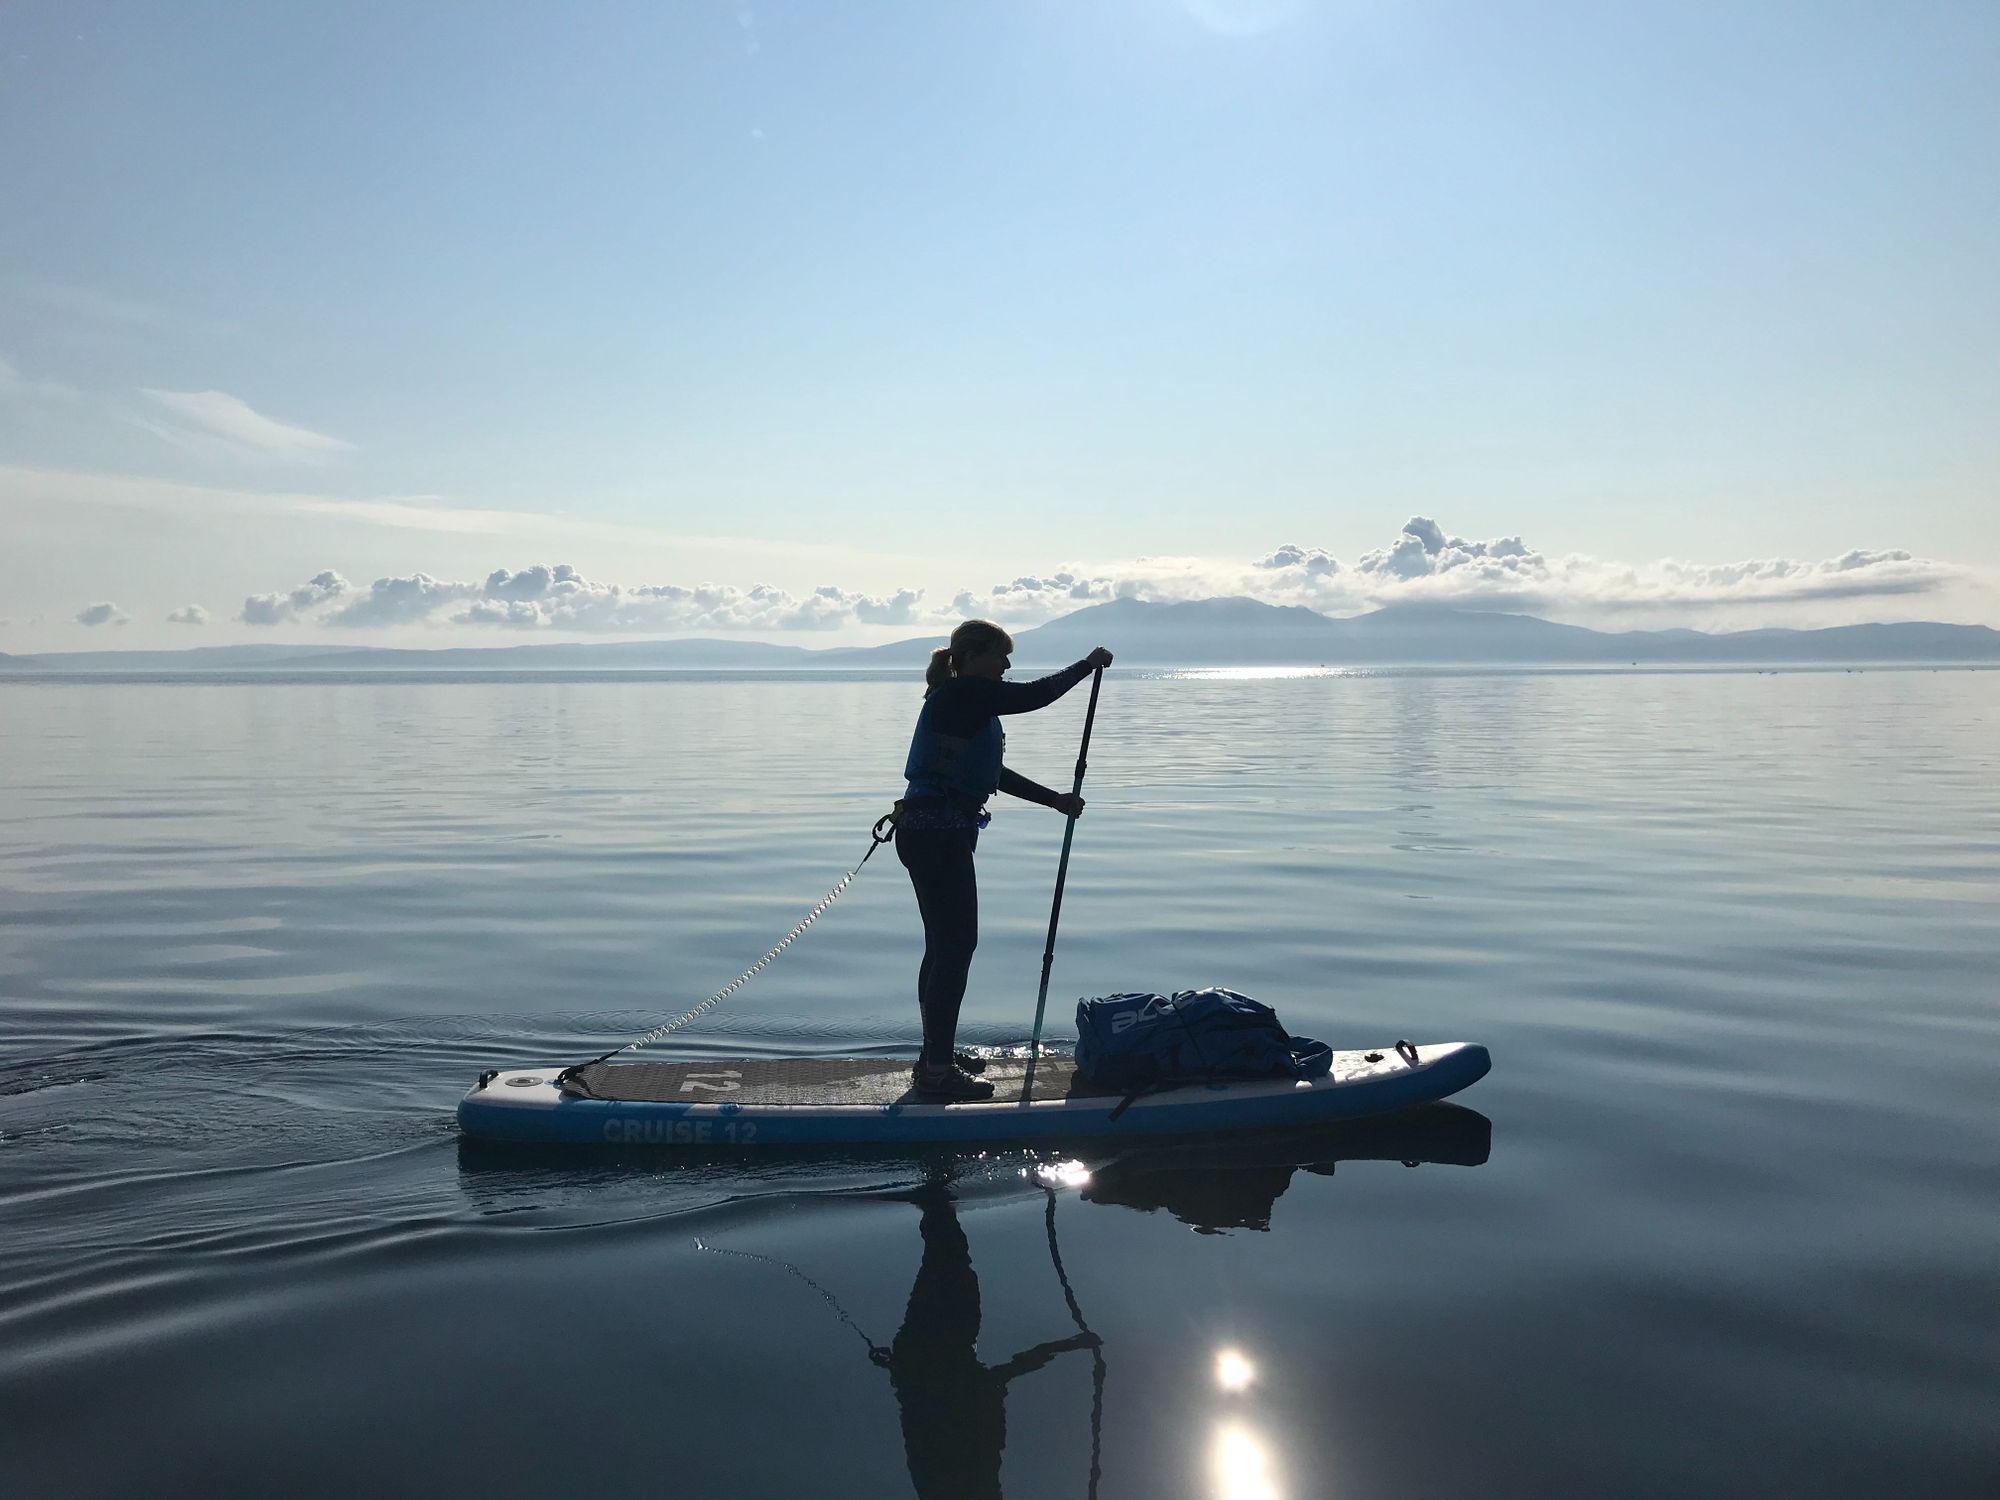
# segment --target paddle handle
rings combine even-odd
[[[1032,1071],[1037,1058],[1062,902],[1076,821],[1071,815],[1066,823],[1042,965],[1037,1004],[1030,1046],[1028,1092],[1032,1090]],[[1073,780],[1072,795],[1079,795],[1087,769],[1087,756],[1102,679],[1102,666],[1093,670],[1092,687]]]

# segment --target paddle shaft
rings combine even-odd
[[[1073,815],[1067,819],[1054,893],[1046,946],[1043,958],[1037,1004],[1029,1055],[1030,1074],[1039,1053],[1039,1044],[1053,959],[1053,955],[1076,819]],[[1073,782],[1072,795],[1079,795],[1087,767],[1087,755],[1102,678],[1102,666],[1093,671],[1092,687]],[[1031,1094],[1031,1079],[1028,1087]]]

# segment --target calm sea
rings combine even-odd
[[[1491,1047],[1495,1071],[1451,1106],[1362,1128],[1167,1152],[567,1159],[468,1148],[452,1109],[482,1066],[578,1060],[705,996],[761,953],[858,858],[896,786],[918,693],[900,677],[705,674],[14,681],[0,686],[0,1465],[9,1495],[664,1494],[679,1496],[1993,1496],[2000,1472],[2000,672],[1112,673],[1106,678],[1054,969],[1052,1029],[1068,1036],[1077,995],[1227,983],[1336,1046],[1469,1038]],[[918,928],[906,876],[879,858],[804,940],[671,1048],[684,1055],[910,1054]],[[1062,820],[1009,803],[980,844],[983,928],[964,1034],[992,1046],[1028,1035]],[[1010,725],[1010,763],[1066,786],[1086,695]]]

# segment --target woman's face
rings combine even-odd
[[[961,658],[959,668],[961,675],[978,678],[1000,679],[1011,665],[1008,651],[996,643],[970,652]]]

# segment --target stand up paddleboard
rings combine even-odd
[[[840,896],[879,847],[893,839],[898,812],[877,820],[864,856],[785,937],[727,986],[633,1042],[580,1066],[487,1071],[458,1107],[461,1130],[472,1139],[527,1143],[749,1147],[1013,1142],[1213,1134],[1294,1126],[1390,1113],[1447,1098],[1484,1076],[1491,1064],[1485,1047],[1467,1042],[1334,1053],[1328,1073],[1310,1079],[1258,1078],[1183,1084],[1138,1095],[1093,1086],[1079,1076],[1074,1060],[1040,1053],[1040,1039],[1076,817],[1068,817],[1055,886],[1029,1058],[989,1060],[984,1077],[995,1086],[991,1100],[939,1103],[913,1091],[910,1062],[872,1059],[615,1062],[613,1058],[651,1045],[710,1011],[773,961]],[[1080,797],[1103,667],[1094,676],[1071,792]]]
[[[1087,1085],[1067,1057],[1043,1056],[1035,1064],[1031,1096],[1024,1059],[992,1059],[983,1076],[996,1087],[993,1100],[947,1103],[927,1101],[912,1090],[909,1060],[712,1060],[697,1062],[596,1063],[575,1070],[559,1085],[560,1066],[485,1072],[457,1109],[466,1136],[493,1141],[627,1145],[772,1147],[823,1144],[1001,1143],[1126,1136],[1197,1135],[1298,1125],[1384,1114],[1446,1098],[1485,1076],[1491,1065],[1486,1047],[1469,1043],[1403,1044],[1365,1052],[1335,1052],[1327,1075],[1309,1080],[1259,1078],[1189,1084],[1130,1097]]]

